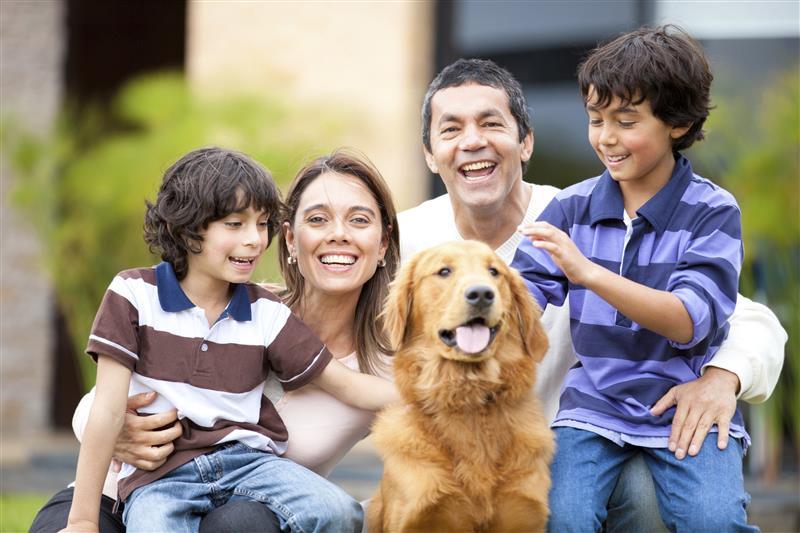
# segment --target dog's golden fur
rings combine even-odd
[[[549,465],[553,450],[553,437],[532,392],[536,364],[547,350],[547,338],[539,320],[540,311],[519,276],[484,244],[468,241],[443,245],[417,254],[403,267],[392,285],[384,315],[396,353],[394,363],[395,380],[405,403],[383,410],[372,430],[385,465],[380,487],[368,506],[367,520],[369,533],[417,531],[436,532],[504,531],[544,531],[548,517],[547,498],[550,485]],[[479,313],[488,326],[497,328],[489,345],[478,354],[468,354],[444,342],[440,332],[449,331],[475,318],[475,308],[466,301],[464,292],[475,286],[493,288],[494,300]]]

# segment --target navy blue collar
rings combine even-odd
[[[163,310],[167,312],[178,312],[195,307],[181,288],[171,263],[163,262],[156,266],[156,282],[159,301]],[[228,315],[236,321],[248,321],[252,318],[249,298],[245,284],[234,284],[233,293],[230,301],[222,316]]]
[[[675,163],[672,175],[666,185],[649,200],[637,210],[637,214],[647,220],[659,234],[663,232],[690,182],[693,172],[689,160],[683,156],[679,156]],[[601,176],[592,193],[590,204],[590,223],[593,225],[603,220],[623,220],[624,203],[619,185],[606,170]]]

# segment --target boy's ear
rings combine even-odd
[[[682,126],[673,126],[671,132],[670,130],[670,135],[671,139],[678,139],[684,136],[692,127],[693,123],[689,123]]]

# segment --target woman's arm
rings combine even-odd
[[[390,404],[400,400],[399,393],[392,382],[373,375],[359,373],[348,368],[337,360],[333,358],[318,377],[312,381],[321,388],[341,401],[355,407],[367,410],[379,410]]]
[[[127,397],[131,374],[130,370],[112,358],[100,354],[98,361],[96,396],[92,405],[79,456],[74,496],[66,530],[71,531],[97,531],[99,527],[99,508],[103,484],[113,452],[115,442],[123,424]]]

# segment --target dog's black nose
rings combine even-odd
[[[482,308],[490,306],[493,302],[495,296],[494,291],[490,286],[484,285],[474,285],[467,288],[465,292],[465,298],[467,303],[478,308]]]

